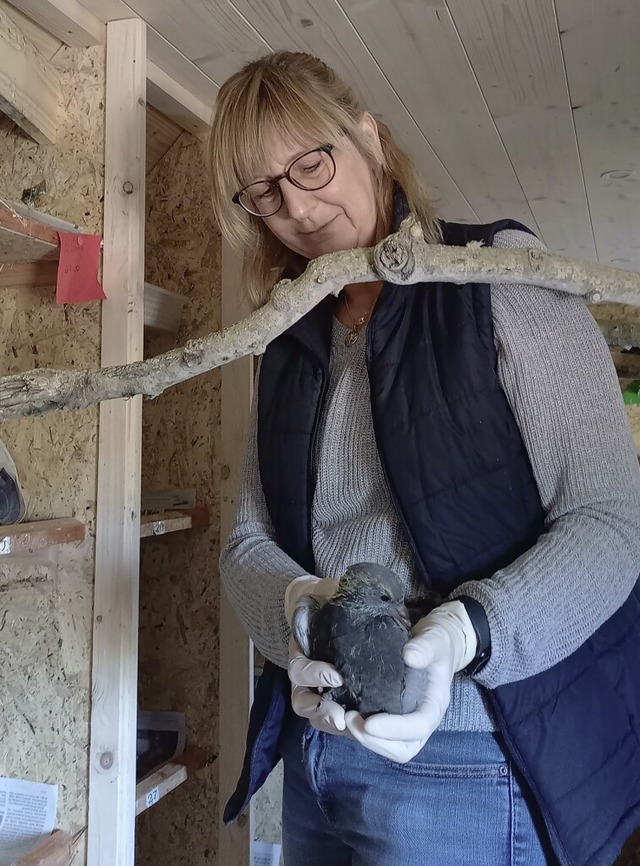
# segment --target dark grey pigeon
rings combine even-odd
[[[424,697],[426,686],[426,671],[407,668],[402,657],[402,649],[411,636],[411,621],[404,600],[404,585],[396,573],[387,567],[372,563],[359,563],[348,568],[333,598],[325,603],[309,595],[301,597],[292,618],[292,632],[307,658],[332,663],[343,677],[344,685],[331,690],[331,697],[347,709],[354,709],[365,715],[381,712],[404,714],[415,710]]]

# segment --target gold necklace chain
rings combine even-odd
[[[343,298],[346,310],[352,323],[352,327],[345,337],[345,344],[348,346],[353,346],[358,340],[360,330],[365,323],[373,308],[373,304],[358,320],[354,319],[349,306],[346,293],[343,293]]]

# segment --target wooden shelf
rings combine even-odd
[[[85,525],[72,518],[55,519],[0,526],[0,556],[18,556],[33,553],[38,550],[58,545],[82,541],[85,536]],[[209,526],[209,512],[205,506],[198,506],[193,508],[169,511],[157,514],[142,515],[141,519],[140,538],[156,536],[178,531]]]
[[[85,525],[77,520],[70,518],[57,519],[24,523],[4,526],[0,526],[0,555],[19,555],[30,554],[38,550],[53,546],[82,541],[85,536]]]
[[[41,222],[27,217],[5,207],[0,207],[0,264],[21,264],[57,260],[59,256],[58,237],[56,229]]]
[[[192,508],[168,511],[156,514],[146,514],[141,516],[141,523],[140,532],[141,538],[163,535],[172,532],[209,526],[209,516],[208,509],[202,505]]]
[[[11,209],[0,205],[0,288],[56,286],[57,277],[57,262],[59,258],[58,231],[77,233],[83,231],[78,226],[39,212],[31,213],[29,208],[16,204]],[[182,295],[148,283],[144,283],[144,327],[172,333],[178,330],[186,297]]]
[[[194,746],[188,746],[182,755],[162,767],[136,785],[136,816],[155,804],[163,797],[185,781],[190,776],[206,764],[206,754],[204,750]]]

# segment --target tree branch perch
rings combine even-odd
[[[23,416],[40,415],[59,409],[79,409],[102,401],[142,394],[154,398],[173,385],[213,369],[245,355],[262,353],[267,345],[330,294],[337,295],[345,284],[383,279],[394,284],[441,281],[459,284],[470,282],[519,282],[582,295],[591,303],[610,301],[640,306],[640,274],[574,260],[535,249],[493,249],[474,242],[463,248],[426,243],[420,227],[410,215],[397,231],[372,248],[349,250],[322,256],[310,262],[303,274],[293,281],[283,280],[274,288],[269,302],[242,321],[217,333],[189,341],[184,346],[147,360],[125,365],[85,371],[40,369],[0,378],[0,421]]]

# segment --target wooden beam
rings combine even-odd
[[[0,289],[13,288],[25,288],[56,287],[58,265],[57,261],[41,261],[16,264],[9,264],[0,262]]]
[[[0,0],[0,9],[4,10],[14,21],[23,34],[36,48],[46,61],[50,61],[63,44],[61,40],[52,35],[5,0]]]
[[[149,76],[150,80],[147,96],[148,103],[172,119],[182,118],[176,121],[181,127],[200,136],[209,124],[212,108],[218,88],[215,82],[152,27],[147,24],[148,59],[151,64]],[[103,23],[119,19],[137,17],[137,13],[122,0],[82,0],[82,5]]]
[[[30,554],[37,550],[63,544],[82,541],[85,536],[85,525],[71,517],[56,519],[22,523],[0,527],[0,555],[12,556]]]
[[[93,672],[89,772],[88,862],[93,866],[134,866],[137,701],[142,399],[138,397],[103,402],[100,406],[93,644]],[[107,25],[104,236],[103,285],[106,297],[102,305],[102,365],[131,363],[143,358],[143,312],[145,191],[145,95],[146,29],[143,20],[115,21]]]
[[[101,44],[105,41],[105,25],[97,18],[78,0],[8,0],[11,4],[47,31],[69,46],[80,48],[86,48],[92,45]]]
[[[206,134],[210,126],[213,104],[209,105],[200,100],[151,60],[147,60],[147,98],[150,104],[184,129],[198,136]]]
[[[50,144],[56,141],[60,100],[59,74],[53,66],[47,63],[10,17],[0,8],[0,110],[6,114],[29,135],[41,144]]]
[[[221,817],[225,801],[232,792],[242,767],[250,705],[253,697],[253,645],[236,616],[223,590],[221,590],[219,627],[219,774],[219,813]],[[253,390],[253,357],[247,356],[224,366],[221,371],[221,414],[220,457],[222,467],[220,486],[221,508],[221,544],[225,542],[230,532],[236,511],[238,486]],[[250,803],[248,812],[230,827],[220,826],[218,862],[227,866],[249,866],[253,831],[252,808]],[[222,243],[222,326],[226,327],[246,316],[248,311],[237,287],[241,282],[241,263],[228,244]]]

